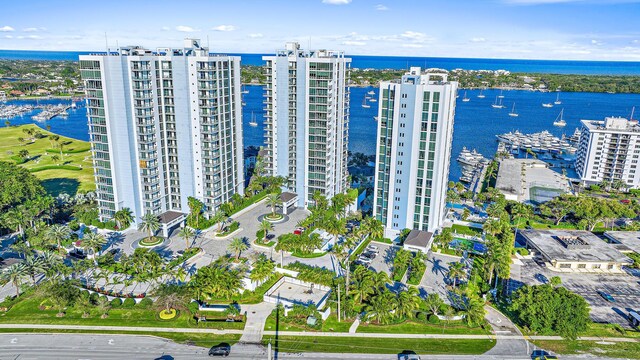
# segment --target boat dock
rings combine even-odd
[[[541,132],[530,134],[523,134],[518,131],[497,135],[497,141],[505,144],[505,145],[510,152],[516,155],[520,154],[520,152],[547,153],[560,155],[564,153],[570,154],[574,154],[578,149],[565,138],[561,139],[553,135],[546,130]]]
[[[57,104],[59,105],[46,105],[42,107],[42,111],[36,115],[32,116],[32,119],[38,121],[45,121],[49,120],[54,117],[59,116],[65,118],[68,116],[67,110],[71,109],[71,105]]]

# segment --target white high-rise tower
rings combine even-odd
[[[375,173],[374,216],[383,222],[386,236],[393,237],[406,228],[432,232],[442,225],[445,215],[446,195],[449,171],[457,86],[457,82],[447,82],[447,74],[421,73],[420,67],[413,67],[399,81],[381,82],[380,87],[378,118],[376,166]]]
[[[349,105],[349,92],[347,86],[351,59],[345,57],[343,52],[323,50],[311,51],[301,50],[298,43],[287,43],[284,50],[277,51],[276,56],[265,56],[267,81],[265,98],[266,108],[266,152],[265,161],[267,170],[274,176],[286,177],[288,190],[298,195],[297,207],[307,207],[316,191],[330,198],[347,189],[347,164]]]
[[[168,219],[175,219],[175,213],[188,213],[187,198],[191,195],[205,203],[207,214],[214,212],[235,193],[244,193],[241,107],[240,57],[212,55],[194,39],[186,39],[184,47],[179,49],[161,48],[153,51],[138,47],[123,47],[117,52],[80,56],[81,75],[84,83],[100,216],[102,220],[111,219],[116,211],[126,207],[130,208],[137,219],[147,213],[159,215],[172,212]]]

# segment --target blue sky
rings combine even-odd
[[[305,47],[345,50],[348,54],[537,59],[618,60],[640,61],[640,0],[315,0],[199,0],[156,0],[24,1],[3,1],[0,11],[0,49],[43,50],[101,50],[105,48],[105,31],[110,46],[137,44],[152,48],[163,46],[180,47],[183,37],[198,37],[205,43],[208,35],[211,49],[216,52],[269,53],[283,47],[285,41],[298,41]]]

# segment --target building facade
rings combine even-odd
[[[628,188],[640,188],[640,171],[638,167],[640,159],[640,127],[637,121],[631,121],[624,118],[608,117],[603,121],[581,120],[582,128],[575,165],[576,171],[583,184],[587,185],[605,182],[623,184]]]
[[[382,221],[387,237],[394,237],[404,228],[433,232],[442,225],[445,215],[446,195],[449,171],[457,86],[457,82],[449,82],[444,74],[422,74],[420,67],[413,67],[398,81],[384,82],[380,83],[377,136],[377,144],[373,216]]]
[[[313,193],[318,192],[329,198],[347,189],[347,169],[349,114],[349,92],[347,86],[351,59],[345,57],[344,52],[323,50],[311,51],[301,49],[298,43],[287,43],[284,50],[277,51],[276,56],[265,56],[267,81],[265,97],[266,110],[265,129],[266,155],[264,160],[267,172],[274,176],[281,176],[287,179],[287,190],[298,195],[298,207],[306,207],[312,203]]]
[[[240,69],[240,57],[212,55],[194,39],[186,39],[183,49],[160,48],[154,51],[138,47],[123,47],[116,52],[80,56],[81,75],[84,83],[99,209],[101,220],[111,219],[116,211],[126,207],[131,209],[137,219],[146,213],[159,214],[170,211],[188,213],[187,198],[192,196],[205,203],[205,212],[212,213],[235,193],[244,194]]]

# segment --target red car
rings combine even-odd
[[[293,234],[297,235],[301,235],[304,230],[303,228],[296,228],[293,233]]]

